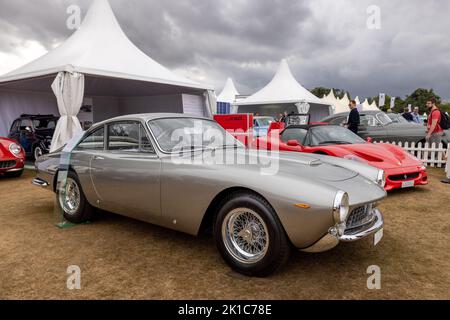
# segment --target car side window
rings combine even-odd
[[[155,151],[146,131],[142,125],[140,125],[140,147],[141,151],[149,153],[155,153]]]
[[[361,124],[362,126],[371,127],[376,127],[378,124],[378,120],[372,115],[364,115],[362,116],[361,117]]]
[[[96,130],[83,139],[81,143],[77,146],[76,150],[104,150],[104,127],[103,127]]]
[[[304,129],[298,128],[288,128],[281,134],[281,139],[283,142],[287,142],[291,140],[296,140],[299,144],[304,145],[305,141],[308,131]]]
[[[20,125],[20,130],[26,130],[27,127],[31,129],[33,128],[33,124],[31,120],[29,119],[22,119]]]
[[[107,149],[111,151],[120,151],[139,152],[139,146],[140,124],[137,122],[122,122],[108,125],[108,144]]]
[[[19,131],[19,127],[20,121],[18,120],[16,120],[13,124],[11,128],[11,133],[17,133]]]
[[[139,152],[156,153],[149,138],[144,128],[141,123],[137,122],[121,122],[108,125],[108,150],[113,151],[135,152]]]

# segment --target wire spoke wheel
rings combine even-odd
[[[62,190],[59,197],[61,206],[66,213],[70,215],[76,214],[79,208],[81,200],[81,196],[79,187],[75,180],[69,177],[67,180],[65,190]]]
[[[261,261],[266,255],[269,245],[269,234],[266,224],[259,214],[248,208],[237,208],[227,214],[222,224],[222,235],[223,241],[228,252],[237,260],[246,264],[251,264]]]

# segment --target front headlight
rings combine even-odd
[[[348,217],[349,211],[349,197],[347,193],[343,191],[338,191],[338,192],[335,197],[333,208],[333,212],[334,220],[336,224],[342,224],[346,222]]]
[[[21,146],[15,143],[11,143],[9,146],[9,150],[14,156],[19,157],[20,157],[22,149]]]
[[[385,170],[379,170],[377,177],[377,184],[384,188],[386,184],[386,175],[384,171]]]

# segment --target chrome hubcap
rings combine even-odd
[[[71,215],[75,214],[78,210],[80,203],[80,190],[76,182],[71,178],[67,178],[66,186],[65,189],[60,192],[60,202],[62,207],[66,213]]]
[[[236,260],[246,264],[255,263],[263,259],[268,250],[269,242],[269,236],[266,224],[262,218],[253,210],[246,208],[237,208],[228,213],[222,225],[222,237],[227,250]]]

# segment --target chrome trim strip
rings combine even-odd
[[[42,187],[43,188],[47,188],[49,185],[49,183],[39,178],[35,178],[34,180],[33,178],[32,184],[36,186]]]

